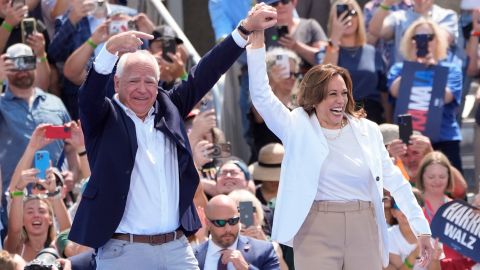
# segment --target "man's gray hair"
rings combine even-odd
[[[153,65],[155,70],[156,79],[159,80],[160,78],[160,69],[158,63],[156,59],[149,51],[145,50],[137,50],[137,51],[130,53],[126,53],[121,56],[117,64],[117,67],[115,75],[118,76],[122,76],[124,69],[126,63],[129,57],[133,57],[137,59],[140,58],[144,58],[152,62]]]

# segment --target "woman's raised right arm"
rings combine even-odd
[[[264,37],[263,31],[255,31],[250,37],[251,44],[247,47],[247,55],[249,79],[249,87],[253,105],[257,111],[262,117],[269,128],[276,135],[283,141],[285,137],[285,132],[290,125],[291,117],[290,112],[286,106],[274,95],[269,84],[266,68]]]

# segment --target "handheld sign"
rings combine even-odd
[[[415,62],[405,61],[403,65],[401,82],[395,108],[395,118],[401,114],[408,114],[412,115],[412,123],[413,129],[428,137],[433,141],[438,140],[441,125],[444,101],[445,90],[447,82],[449,68],[437,65],[435,66],[428,66]],[[394,122],[397,123],[397,118]]]
[[[443,205],[438,209],[431,223],[432,236],[435,238],[439,238],[442,243],[452,248],[459,253],[472,259],[477,262],[480,262],[480,210],[473,207],[464,201],[458,200],[454,200]]]

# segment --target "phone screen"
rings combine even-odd
[[[253,224],[253,203],[250,201],[242,201],[244,202],[239,202],[240,222],[247,227],[252,226]]]
[[[400,139],[406,144],[408,145],[409,143],[410,137],[413,133],[412,124],[412,116],[409,114],[405,114],[401,115],[398,115],[399,135]]]
[[[38,177],[40,179],[45,180],[46,178],[46,171],[50,166],[50,161],[49,152],[44,150],[40,150],[40,151],[35,152],[35,156],[34,160],[35,168],[39,170]]]
[[[32,34],[36,31],[36,22],[34,18],[25,18],[27,19],[23,19],[21,23],[22,35],[22,42],[25,43],[26,43],[28,36]]]

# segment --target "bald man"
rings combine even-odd
[[[248,269],[280,269],[278,258],[274,250],[273,246],[270,242],[257,240],[249,237],[239,235],[240,226],[239,215],[236,202],[226,195],[217,195],[208,202],[205,209],[206,223],[207,228],[210,233],[210,239],[195,249],[195,255],[199,263],[200,269],[235,269],[239,270]]]

